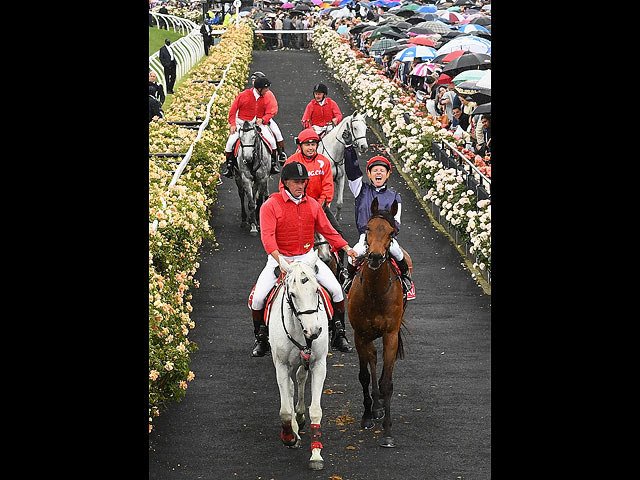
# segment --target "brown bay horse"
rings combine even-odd
[[[359,380],[363,388],[364,402],[364,412],[360,426],[366,429],[374,427],[373,420],[384,417],[382,447],[396,447],[391,432],[392,422],[390,408],[393,389],[392,374],[396,359],[404,357],[403,343],[400,329],[403,324],[403,316],[406,304],[404,299],[401,279],[391,263],[389,251],[390,244],[397,229],[394,218],[397,211],[397,202],[393,202],[390,210],[378,210],[378,200],[374,199],[371,208],[372,215],[368,221],[366,235],[367,252],[363,257],[365,263],[355,277],[349,291],[347,308],[349,320],[354,332],[354,341],[359,359]],[[383,370],[378,384],[376,374],[377,352],[374,341],[382,336],[383,345]],[[408,254],[403,250],[409,267],[413,266]],[[372,385],[373,402],[369,390],[370,381]]]

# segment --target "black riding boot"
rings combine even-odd
[[[254,334],[256,339],[252,353],[252,357],[263,357],[270,349],[268,341],[268,329],[264,322],[264,309],[260,310],[255,310],[251,309],[254,327]]]
[[[333,309],[334,311],[332,319],[330,321],[331,343],[331,348],[342,352],[349,353],[353,351],[353,347],[350,346],[345,334],[344,319],[345,312],[344,301],[343,299],[341,302],[335,303],[332,302]]]
[[[352,283],[354,276],[356,272],[356,268],[355,265],[353,265],[347,262],[347,266],[345,275],[345,279],[343,285],[343,290],[347,293],[348,293]]]
[[[269,174],[271,175],[280,173],[280,170],[278,166],[277,157],[277,152],[273,152],[271,156],[271,169]]]
[[[232,178],[233,176],[233,153],[231,152],[225,152],[226,160],[225,165],[224,163],[225,171],[220,173],[224,176],[228,178]]]
[[[400,270],[401,274],[401,278],[403,285],[404,295],[412,288],[412,280],[409,274],[409,268],[405,258],[399,261],[396,258],[396,263]]]
[[[287,156],[285,152],[284,151],[284,141],[278,141],[277,144],[277,154],[280,166],[283,166],[286,160],[287,160]]]

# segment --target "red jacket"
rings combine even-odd
[[[320,205],[326,198],[326,203],[330,204],[333,198],[334,192],[334,186],[332,170],[330,161],[323,154],[317,154],[310,159],[304,156],[299,149],[285,161],[285,165],[294,161],[301,163],[306,167],[309,175],[309,182],[306,190],[306,194],[317,201]],[[279,186],[280,192],[284,191],[284,185],[280,181]]]
[[[270,195],[260,210],[260,217],[261,239],[267,254],[271,254],[275,250],[286,256],[302,255],[312,249],[314,244],[314,231],[321,233],[336,251],[348,244],[332,226],[319,204],[314,199],[305,194],[301,201],[297,204],[290,198],[286,191],[281,191]]]
[[[238,113],[238,117],[242,120],[253,120],[256,116],[257,102],[253,87],[245,90],[238,95],[231,105],[228,116],[228,123],[232,126],[236,126],[236,112]]]
[[[263,124],[267,124],[278,112],[278,104],[274,94],[270,91],[267,91],[266,93],[258,98],[256,108],[256,118],[262,118]]]
[[[325,97],[323,106],[321,105],[314,99],[310,101],[306,108],[302,118],[302,123],[305,128],[309,128],[313,125],[321,126],[325,126],[330,123],[333,118],[336,118],[338,124],[342,119],[342,115],[337,103],[328,97]]]

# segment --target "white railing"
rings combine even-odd
[[[176,74],[176,82],[194,66],[204,55],[204,45],[202,35],[197,24],[192,21],[182,18],[174,16],[150,12],[158,23],[158,18],[163,19],[172,30],[183,34],[188,32],[187,35],[171,43],[171,48],[177,61]],[[159,51],[152,54],[149,58],[149,66],[150,70],[156,73],[159,82],[163,87],[167,95],[166,79],[164,73],[164,68],[159,59]]]
[[[180,176],[189,162],[192,156],[195,144],[200,140],[204,131],[207,127],[211,116],[211,107],[217,96],[218,91],[225,81],[227,72],[237,58],[237,52],[236,52],[224,71],[220,81],[216,86],[215,90],[207,105],[206,115],[198,130],[198,133],[196,137],[182,160],[178,166],[168,187],[168,190],[175,186]],[[153,222],[152,227],[153,231],[157,231],[158,220],[157,219]],[[166,208],[166,203],[163,197],[162,202],[163,208]]]

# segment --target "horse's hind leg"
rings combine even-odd
[[[297,402],[295,410],[296,412],[296,420],[299,430],[303,428],[306,422],[305,413],[305,402],[304,398],[305,392],[305,386],[308,374],[308,372],[303,365],[299,365],[296,376],[298,389],[297,390]]]
[[[384,354],[383,352],[384,362],[383,371],[380,380],[380,392],[382,393],[384,400],[385,417],[383,423],[384,435],[380,446],[385,447],[395,447],[395,441],[391,433],[392,421],[390,410],[391,401],[393,390],[393,385],[392,376],[398,348],[398,332],[389,334],[388,332],[383,337]]]

